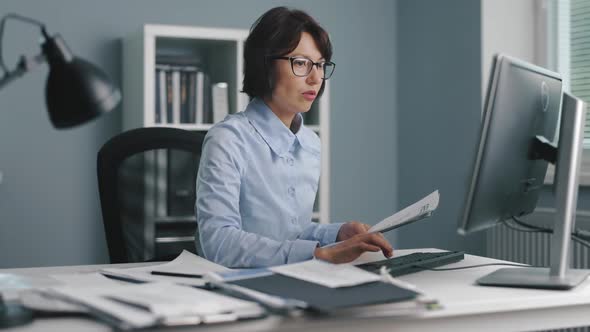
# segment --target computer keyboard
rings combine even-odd
[[[464,259],[464,252],[460,251],[444,251],[442,252],[419,252],[384,260],[358,265],[361,268],[371,272],[379,272],[381,266],[387,267],[390,271],[390,275],[397,276],[418,272],[427,269],[434,268],[456,262]]]

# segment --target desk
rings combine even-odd
[[[503,266],[491,266],[471,269],[451,271],[424,271],[399,278],[415,285],[432,297],[436,298],[444,308],[417,316],[354,319],[350,318],[312,318],[308,317],[286,318],[272,316],[264,319],[228,324],[175,328],[170,330],[179,331],[326,331],[342,332],[347,331],[434,331],[528,331],[583,326],[590,325],[590,281],[587,280],[573,290],[565,291],[486,287],[474,285],[476,279]],[[91,319],[79,318],[48,318],[35,320],[32,324],[8,330],[17,332],[40,331],[111,331],[109,327]],[[47,275],[54,274],[98,271],[106,265],[58,267],[18,269],[1,269],[0,273],[12,273],[29,277],[37,284],[52,284]],[[499,262],[492,259],[466,254],[465,260],[447,266],[454,267]],[[418,250],[397,250],[396,255],[405,254],[415,251],[433,251],[437,249],[420,249]],[[122,264],[118,266],[138,266],[138,264]]]

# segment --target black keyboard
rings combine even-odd
[[[390,275],[397,276],[418,272],[427,269],[434,268],[456,262],[464,259],[464,252],[460,251],[444,251],[442,252],[419,252],[374,262],[359,265],[357,266],[367,271],[379,273],[381,266],[384,266],[390,270]]]

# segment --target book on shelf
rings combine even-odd
[[[169,66],[159,65],[156,69],[156,73],[155,96],[156,100],[155,115],[156,123],[173,124],[199,124],[212,123],[216,122],[213,109],[213,103],[217,102],[217,112],[223,116],[227,113],[227,87],[219,86],[212,87],[209,75],[205,72],[196,67],[189,67]],[[218,93],[218,100],[214,102],[212,92]]]
[[[160,106],[162,98],[160,91],[162,90],[161,87],[162,85],[160,81],[160,76],[163,72],[160,68],[156,67],[155,82],[155,98],[156,96],[155,105],[155,117],[154,119],[155,123],[162,123],[162,109],[164,109]]]
[[[180,123],[180,71],[177,67],[172,70],[172,119],[168,123],[176,124]]]
[[[167,110],[167,105],[166,82],[166,72],[169,68],[166,66],[156,66],[156,97],[157,95],[156,104],[156,117],[155,119],[156,123],[168,123]]]
[[[169,124],[200,124],[213,123],[223,119],[228,112],[227,83],[220,82],[213,85],[211,79],[198,57],[171,55],[156,55],[155,92],[156,105],[154,114],[156,123]],[[213,97],[214,92],[217,97]]]
[[[189,123],[188,120],[188,71],[180,69],[180,74],[180,123]]]
[[[228,97],[228,84],[225,82],[219,82],[212,85],[212,102],[213,120],[213,124],[221,121],[227,116],[229,112]]]
[[[187,117],[187,123],[196,123],[196,79],[197,71],[195,67],[195,70],[187,72],[188,78],[188,86],[187,90],[188,94]]]
[[[166,91],[166,109],[165,111],[166,115],[165,119],[167,120],[163,123],[172,123],[173,115],[172,117],[173,103],[173,96],[172,75],[172,71],[167,69],[166,74],[166,85],[163,87]]]
[[[203,94],[204,84],[204,74],[201,70],[196,73],[196,87],[195,94],[196,96],[195,101],[196,105],[195,112],[195,123],[199,124],[203,123],[203,100],[204,92]]]

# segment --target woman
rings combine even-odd
[[[244,55],[245,65],[243,91],[252,99],[245,111],[229,116],[210,130],[205,139],[197,180],[196,212],[200,239],[200,254],[210,260],[229,267],[252,267],[271,266],[316,258],[335,263],[350,262],[366,251],[381,251],[389,258],[392,254],[392,248],[382,235],[366,233],[369,226],[356,221],[335,224],[321,225],[310,221],[320,173],[320,142],[318,136],[303,124],[301,113],[309,111],[313,102],[322,95],[326,81],[331,75],[335,65],[331,62],[332,50],[328,35],[313,18],[301,11],[278,7],[263,14],[254,24],[245,44]],[[339,243],[329,247],[321,247],[335,242]]]

